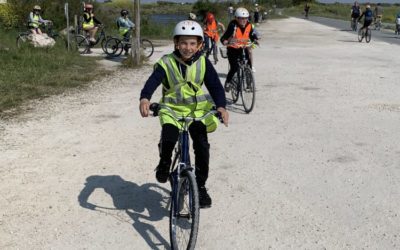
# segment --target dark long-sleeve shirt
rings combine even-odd
[[[83,17],[85,22],[88,23],[90,22],[93,17],[93,20],[96,25],[97,24],[103,24],[94,16],[92,17],[90,13],[86,12],[84,12]]]
[[[253,25],[252,24],[248,22],[245,26],[244,28],[240,27],[236,20],[232,20],[228,25],[228,26],[225,32],[220,39],[221,43],[223,43],[223,41],[228,40],[232,37],[235,30],[235,27],[239,28],[243,33],[248,24],[249,25]],[[253,41],[259,39],[254,31],[253,26],[250,31],[249,37],[252,42],[255,42]]]
[[[226,102],[225,93],[217,73],[210,61],[206,58],[206,69],[204,79],[204,83],[217,108],[226,106]],[[146,98],[146,99],[150,100],[153,94],[160,84],[168,84],[166,80],[166,73],[161,66],[157,65],[155,69],[146,82],[142,90],[140,95],[140,99]],[[194,55],[192,59],[184,62],[189,65],[190,65],[194,62],[201,56],[201,52],[199,52]],[[181,70],[182,76],[185,77],[186,73],[186,67],[176,60],[178,66]],[[174,54],[180,57],[179,51],[175,50]],[[169,85],[164,87],[169,88]]]

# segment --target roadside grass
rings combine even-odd
[[[19,50],[16,47],[16,40],[17,32],[0,30],[0,37],[2,37],[0,48],[0,117],[5,117],[11,109],[18,111],[18,109],[25,101],[43,98],[51,95],[63,93],[67,89],[80,86],[84,86],[94,79],[107,73],[97,67],[96,62],[97,58],[83,57],[76,53],[72,53],[67,51],[63,42],[57,42],[55,47],[47,50],[30,47]]]
[[[311,16],[316,16],[325,17],[343,20],[349,20],[350,22],[350,18],[351,8],[352,4],[344,4],[338,3],[330,4],[312,3],[309,14]],[[383,17],[382,22],[385,23],[394,24],[395,20],[396,13],[399,11],[398,6],[392,5],[382,5],[383,11]],[[292,16],[303,16],[303,11],[304,5],[298,5],[284,9],[284,14]],[[361,5],[362,10],[365,10],[365,5]],[[373,11],[375,6],[373,4],[371,7]]]

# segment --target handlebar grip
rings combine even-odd
[[[149,109],[153,112],[153,116],[158,116],[158,115],[160,108],[160,104],[156,103],[151,103]]]

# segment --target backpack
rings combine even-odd
[[[360,8],[355,6],[352,6],[352,10],[353,14],[359,15],[360,13]]]

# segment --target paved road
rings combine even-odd
[[[340,29],[345,32],[348,32],[355,33],[356,36],[356,32],[351,31],[349,21],[346,21],[328,18],[312,16],[308,20],[322,24]],[[372,29],[372,40],[377,39],[393,44],[399,44],[400,46],[400,36],[395,36],[394,31],[385,29],[386,30],[377,31]]]

